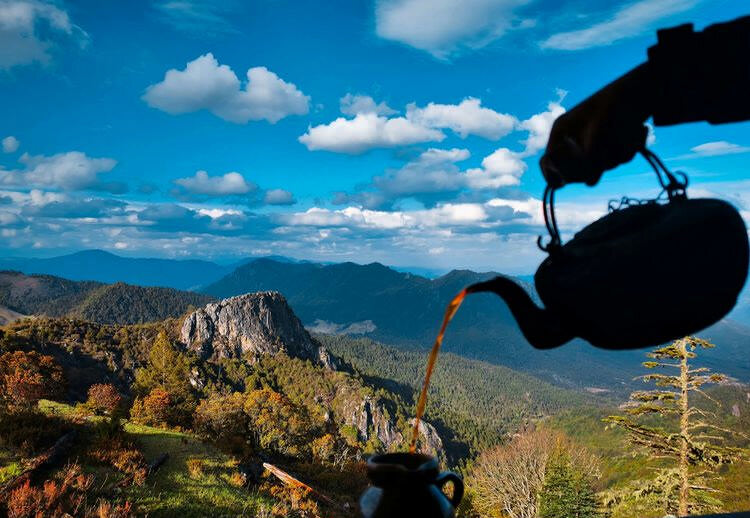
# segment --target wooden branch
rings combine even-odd
[[[331,499],[304,483],[277,467],[269,463],[264,462],[263,467],[285,484],[289,486],[305,489],[333,507],[342,507],[338,505]]]

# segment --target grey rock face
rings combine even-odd
[[[373,436],[377,438],[384,446],[387,451],[403,443],[403,436],[393,421],[388,415],[382,402],[366,397],[355,405],[350,405],[345,410],[343,415],[345,423],[350,425],[357,429],[358,435],[360,440],[366,442]]]
[[[284,297],[279,292],[258,292],[225,299],[219,302],[209,304],[188,316],[183,323],[181,331],[181,341],[191,350],[195,351],[203,359],[215,359],[225,357],[241,357],[247,355],[273,355],[283,352],[290,356],[333,365],[333,361],[325,351],[321,352],[316,344],[288,305]]]
[[[419,451],[435,456],[437,456],[443,451],[443,445],[442,441],[433,425],[422,420],[420,420],[419,427],[420,438],[419,439]],[[411,419],[410,424],[413,427],[415,419]]]

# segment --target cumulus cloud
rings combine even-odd
[[[475,135],[492,140],[496,140],[510,133],[518,121],[511,115],[499,113],[491,109],[481,106],[481,100],[476,98],[467,98],[457,105],[430,103],[425,108],[420,108],[411,103],[407,108],[407,118],[419,124],[433,128],[447,128],[458,134],[461,138],[465,138],[469,135]]]
[[[391,148],[429,142],[441,142],[445,137],[443,130],[451,130],[462,138],[473,135],[492,140],[497,140],[516,130],[527,131],[529,135],[525,142],[524,156],[532,155],[545,146],[553,121],[566,110],[560,104],[567,92],[558,89],[558,100],[549,103],[546,111],[520,122],[515,116],[498,112],[482,106],[480,99],[469,97],[457,104],[443,104],[431,102],[422,108],[413,103],[407,105],[405,116],[391,117],[386,116],[393,110],[383,103],[377,104],[371,97],[346,95],[342,100],[342,111],[354,118],[340,117],[329,123],[311,127],[298,140],[310,150],[324,150],[341,153],[358,154],[377,148]]]
[[[26,153],[18,160],[25,165],[24,169],[4,171],[0,169],[0,185],[33,186],[62,189],[67,191],[82,190],[94,190],[121,193],[126,191],[126,185],[120,182],[105,182],[100,178],[100,174],[110,172],[118,162],[112,158],[92,158],[80,151],[71,151],[50,156],[39,155],[33,156]]]
[[[553,35],[541,42],[540,47],[545,48],[563,50],[577,50],[608,45],[641,34],[650,28],[652,24],[666,17],[689,10],[697,4],[699,0],[640,0],[617,11],[608,19],[582,29],[558,33]]]
[[[66,11],[51,3],[38,0],[0,0],[0,69],[9,69],[15,66],[35,63],[48,64],[51,58],[50,51],[58,38],[78,38],[81,42],[85,41],[85,33],[75,26],[71,21]]]
[[[24,206],[21,212],[22,216],[31,217],[66,219],[91,218],[103,218],[112,216],[116,214],[121,214],[127,203],[118,200],[95,198],[89,198],[85,199],[72,199],[61,201],[52,201],[48,203]]]
[[[296,203],[293,194],[289,191],[282,189],[272,189],[265,192],[263,200],[265,204],[272,205],[292,205]]]
[[[272,123],[290,115],[302,115],[307,113],[309,108],[309,97],[303,94],[294,84],[286,82],[265,67],[252,67],[247,72],[247,83],[243,86],[238,78],[229,66],[219,64],[212,54],[208,53],[197,58],[187,64],[184,70],[169,69],[162,81],[148,87],[142,98],[150,106],[174,115],[206,110],[223,119],[235,123],[244,124],[252,120],[266,120]]]
[[[466,173],[466,185],[471,189],[497,189],[502,187],[515,186],[520,184],[520,179],[527,168],[526,163],[521,159],[522,155],[507,148],[499,148],[482,160],[482,168],[469,169]]]
[[[374,148],[388,148],[434,141],[441,141],[446,137],[441,131],[423,126],[403,117],[389,118],[372,113],[357,113],[353,119],[338,118],[328,124],[323,124],[309,128],[305,134],[298,138],[310,151],[321,150],[352,154],[359,154]]]
[[[2,149],[4,153],[12,153],[18,150],[20,143],[18,139],[14,136],[8,136],[2,139]]]
[[[428,52],[434,56],[443,59],[466,48],[481,48],[500,37],[513,27],[516,20],[514,9],[527,3],[529,0],[377,0],[375,8],[376,34],[382,38],[400,42]]]
[[[180,178],[175,180],[174,182],[184,188],[188,193],[209,196],[218,196],[239,195],[246,194],[257,189],[257,186],[251,182],[246,181],[240,173],[232,172],[217,176],[209,176],[207,172],[203,170],[198,170],[193,177]]]
[[[558,100],[549,102],[546,111],[534,115],[519,123],[519,128],[528,131],[528,138],[524,141],[525,147],[523,154],[525,156],[530,156],[545,148],[547,143],[552,126],[555,120],[565,112],[565,108],[560,104],[568,92],[558,89]]]
[[[392,109],[383,101],[376,103],[372,97],[365,95],[348,93],[340,99],[340,110],[343,114],[353,116],[362,113],[373,113],[386,116],[397,114],[397,111]]]

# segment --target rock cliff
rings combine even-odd
[[[181,340],[189,349],[194,351],[203,359],[216,359],[224,357],[250,357],[264,355],[274,355],[282,352],[290,356],[314,361],[330,368],[335,368],[333,358],[314,341],[293,312],[282,295],[277,292],[267,291],[242,295],[211,303],[189,315],[184,321],[181,330]]]

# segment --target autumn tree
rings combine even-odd
[[[565,452],[573,466],[582,474],[591,479],[599,478],[598,460],[584,449],[574,444],[562,434],[546,430],[536,430],[518,435],[506,444],[488,450],[480,454],[470,472],[467,482],[472,491],[472,504],[482,517],[537,518],[539,509],[538,504],[539,494],[543,487],[549,461],[556,452]]]
[[[639,377],[645,382],[653,382],[656,389],[632,392],[629,402],[622,406],[626,416],[609,416],[605,421],[626,431],[630,443],[637,448],[645,448],[653,457],[669,459],[673,465],[660,471],[654,480],[638,482],[635,487],[627,487],[626,492],[610,496],[610,503],[615,504],[627,498],[638,498],[658,494],[664,503],[666,512],[684,516],[692,512],[710,511],[722,504],[715,496],[715,491],[706,484],[711,475],[720,465],[730,463],[738,458],[740,451],[722,444],[727,434],[735,433],[717,425],[718,415],[694,405],[690,394],[695,393],[710,401],[715,401],[702,389],[705,385],[726,381],[726,375],[711,372],[707,367],[694,367],[689,362],[697,356],[695,350],[715,347],[709,341],[693,337],[685,337],[666,346],[660,347],[646,355],[651,359],[642,364],[649,370],[670,370],[666,373],[655,372]],[[654,418],[660,418],[671,430],[652,425]]]
[[[39,399],[58,396],[62,392],[64,381],[62,370],[52,357],[34,352],[14,351],[0,355],[0,400],[7,409],[31,408]]]
[[[188,358],[172,345],[164,332],[160,332],[149,351],[149,358],[147,366],[136,371],[134,389],[140,397],[139,401],[143,404],[150,395],[154,402],[163,396],[162,391],[167,394],[171,407],[171,420],[182,423],[187,421],[195,408],[196,400],[190,381],[190,364]],[[153,393],[158,388],[161,392]]]
[[[148,394],[144,398],[138,397],[134,402],[130,412],[131,417],[134,421],[139,423],[157,426],[175,423],[175,409],[170,394],[165,390],[157,386]]]
[[[111,384],[95,384],[88,388],[88,394],[86,406],[98,415],[112,415],[116,413],[122,402],[122,397],[116,388]]]
[[[269,449],[278,453],[294,456],[309,452],[308,436],[311,430],[311,422],[304,408],[293,403],[283,395],[268,388],[248,391],[243,409],[250,419],[250,432],[254,444],[263,449]]]

